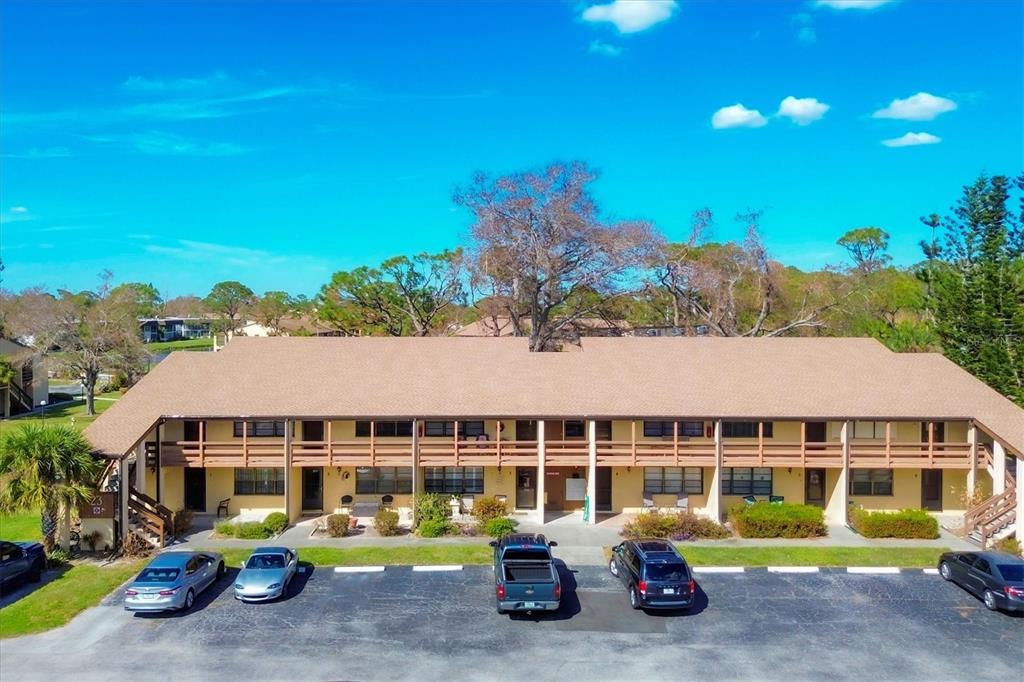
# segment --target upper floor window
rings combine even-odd
[[[283,437],[285,434],[285,421],[247,421],[248,425],[246,435],[250,437]],[[233,425],[233,433],[234,437],[243,437],[243,425],[247,422],[239,421],[235,421]]]
[[[412,421],[377,421],[373,423],[373,432],[376,437],[412,437]],[[369,437],[371,434],[371,421],[357,421],[355,433],[356,437]]]
[[[643,423],[643,435],[646,437],[673,437],[673,421],[649,421],[645,420]],[[678,435],[682,437],[700,437],[704,435],[704,423],[701,421],[680,421],[678,424]]]
[[[453,421],[426,421],[424,424],[424,436],[435,437],[454,437],[455,433]],[[485,434],[484,421],[459,421],[459,438],[475,438],[481,435]]]
[[[886,432],[886,422],[880,421],[856,421],[853,423],[852,438],[857,439],[884,439]]]
[[[564,423],[564,428],[563,432],[565,440],[582,439],[586,439],[586,423],[582,420],[566,420]]]
[[[722,436],[726,438],[754,438],[758,437],[758,426],[759,422],[732,422],[722,422]],[[773,422],[763,422],[763,435],[766,439],[772,437],[773,431]]]

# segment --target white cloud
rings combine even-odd
[[[28,208],[24,206],[14,206],[10,208],[10,212],[16,214],[24,214],[28,213]]]
[[[815,7],[824,7],[839,10],[848,10],[852,9],[863,10],[872,10],[881,7],[894,1],[895,0],[816,0]]]
[[[806,98],[796,98],[788,95],[780,104],[777,115],[789,118],[798,125],[807,125],[822,118],[826,112],[830,109],[830,105],[824,103],[812,97]]]
[[[958,106],[955,102],[947,98],[939,97],[924,92],[920,92],[905,99],[894,99],[888,106],[873,113],[873,118],[908,120],[932,120],[943,113],[955,110]]]
[[[249,147],[227,142],[212,142],[159,131],[150,131],[141,133],[97,135],[83,136],[84,139],[97,144],[107,144],[125,147],[139,153],[158,155],[216,157],[233,156],[243,154],[253,150]]]
[[[678,8],[677,0],[614,0],[610,4],[594,5],[586,8],[581,16],[584,21],[593,22],[608,22],[614,24],[620,33],[631,33],[643,31],[659,23],[670,19]]]
[[[897,148],[902,147],[937,144],[941,142],[941,138],[925,132],[919,132],[917,133],[909,132],[898,138],[883,140],[882,144],[888,147]]]
[[[749,127],[753,128],[765,126],[767,121],[758,110],[748,109],[740,103],[729,106],[723,107],[716,111],[712,117],[712,128],[719,129],[742,127]]]
[[[205,88],[220,82],[227,80],[227,75],[220,70],[208,76],[195,78],[161,79],[152,79],[141,76],[131,76],[122,83],[122,88],[126,90],[141,92],[179,91]]]
[[[598,54],[611,57],[616,57],[620,55],[624,52],[624,48],[595,39],[589,45],[588,51],[593,54]]]

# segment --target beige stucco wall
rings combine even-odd
[[[177,511],[184,508],[184,467],[163,467],[163,484],[161,492],[161,503],[165,506],[173,511]]]
[[[114,519],[85,518],[81,520],[81,526],[80,533],[83,538],[96,530],[100,533],[100,537],[96,544],[97,551],[101,551],[106,550],[115,546],[114,535]],[[82,539],[81,549],[89,551],[89,545]]]
[[[921,508],[921,480],[920,469],[894,469],[893,474],[893,494],[889,496],[872,495],[868,496],[849,496],[850,501],[860,505],[866,509],[874,509],[897,510],[907,508]]]
[[[205,470],[207,475],[206,486],[206,508],[208,513],[214,513],[220,500],[230,498],[228,506],[230,515],[241,514],[264,515],[276,511],[285,512],[283,495],[234,495],[234,470],[230,468],[210,468]]]

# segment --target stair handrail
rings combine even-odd
[[[137,503],[145,508],[152,514],[161,518],[166,526],[173,527],[173,515],[170,509],[156,501],[155,499],[130,486],[129,489],[129,499]]]
[[[20,384],[10,381],[6,385],[13,397],[14,397],[30,412],[36,407],[33,403],[33,399]]]
[[[134,511],[138,517],[140,524],[157,534],[159,538],[159,546],[164,548],[166,537],[166,528],[164,519],[159,515],[153,512],[135,499],[129,496],[128,506],[130,511]]]

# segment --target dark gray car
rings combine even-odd
[[[1008,553],[988,551],[961,551],[944,553],[940,557],[938,567],[939,573],[945,580],[954,582],[980,597],[989,610],[1024,611],[1024,561]]]

